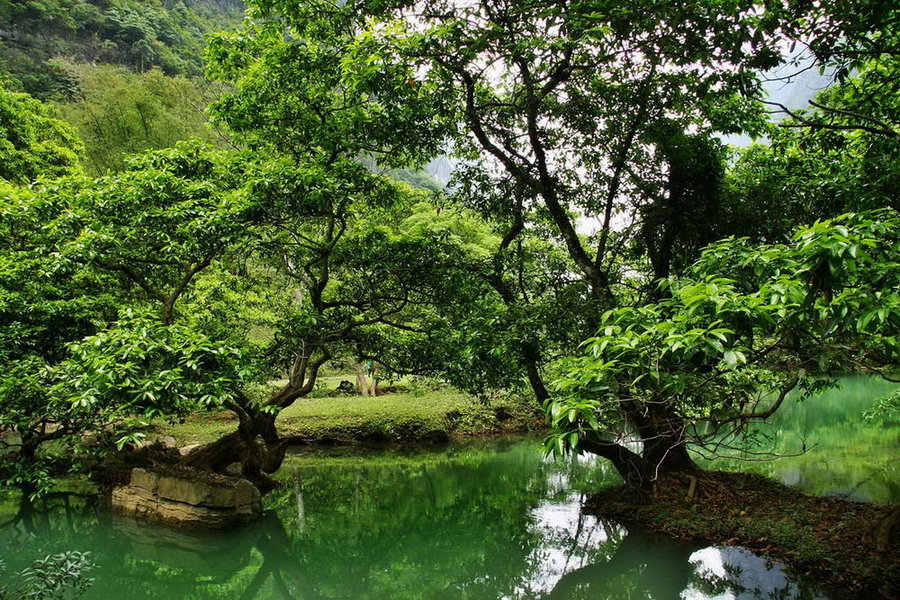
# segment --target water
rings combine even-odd
[[[275,599],[298,598],[361,599],[424,599],[649,598],[662,599],[825,598],[808,584],[789,575],[783,568],[740,549],[696,546],[634,531],[580,513],[583,492],[616,480],[603,463],[596,461],[553,462],[542,459],[535,439],[471,443],[440,450],[405,453],[375,451],[362,454],[323,453],[290,456],[280,474],[287,484],[268,498],[269,513],[261,521],[228,533],[192,535],[110,514],[92,507],[89,501],[69,498],[68,511],[60,498],[50,502],[57,508],[35,523],[36,537],[19,527],[3,529],[0,551],[10,571],[19,570],[35,557],[70,549],[93,552],[96,581],[86,599]]]
[[[85,599],[274,599],[301,598],[370,600],[629,599],[687,600],[839,598],[772,562],[738,548],[705,547],[655,536],[580,513],[584,495],[618,480],[607,464],[598,460],[549,461],[541,457],[537,439],[498,439],[467,442],[429,450],[355,450],[307,451],[289,456],[278,475],[286,485],[267,496],[267,514],[258,522],[226,533],[190,534],[109,514],[89,498],[63,496],[50,499],[51,511],[36,516],[34,528],[0,526],[0,556],[6,564],[6,576],[27,566],[33,559],[69,549],[92,552],[95,583]],[[767,463],[734,463],[737,467],[761,470],[811,491],[848,494],[878,500],[896,500],[896,422],[860,423],[859,414],[876,394],[871,381],[851,379],[844,391],[799,407],[790,405],[772,426],[782,438],[782,449],[816,438],[818,445],[804,456]],[[16,509],[0,502],[0,523]]]
[[[706,467],[760,473],[811,494],[837,495],[856,501],[887,503],[900,503],[900,421],[895,417],[881,417],[865,422],[861,415],[876,399],[889,393],[898,386],[880,379],[858,376],[841,378],[839,387],[800,403],[788,398],[769,423],[756,426],[756,443],[751,447],[755,451],[771,451],[780,456],[777,460],[756,460],[718,459],[712,462],[700,462]]]

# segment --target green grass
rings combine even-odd
[[[401,392],[375,397],[351,396],[312,397],[302,398],[279,414],[277,423],[281,436],[302,436],[312,441],[333,441],[344,442],[377,441],[407,442],[414,441],[442,441],[451,437],[536,429],[542,425],[542,419],[526,401],[499,400],[487,405],[456,390],[444,389],[419,393]],[[172,435],[179,445],[208,442],[235,430],[236,422],[230,412],[198,414],[184,423],[165,428],[160,435]],[[328,389],[334,388],[343,377],[332,377],[325,383]]]

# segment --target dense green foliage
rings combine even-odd
[[[818,216],[889,206],[897,201],[890,179],[896,157],[892,130],[862,125],[855,104],[862,97],[881,107],[867,118],[889,120],[893,115],[879,96],[890,82],[891,60],[878,58],[893,38],[893,9],[861,3],[834,6],[709,4],[640,3],[615,7],[523,2],[360,3],[329,7],[253,2],[256,25],[216,40],[210,52],[216,66],[235,83],[236,91],[217,106],[222,120],[252,136],[252,143],[272,142],[285,152],[310,152],[310,138],[339,113],[343,127],[368,121],[369,127],[341,137],[341,149],[366,153],[386,162],[413,158],[441,143],[460,161],[449,201],[473,210],[494,226],[499,242],[482,261],[468,265],[492,290],[452,313],[454,346],[464,351],[443,361],[449,368],[464,364],[474,385],[509,387],[509,373],[526,380],[539,400],[549,399],[544,368],[554,357],[571,355],[580,341],[596,332],[604,311],[619,304],[635,314],[678,301],[678,284],[659,284],[686,271],[706,243],[736,232],[753,234],[745,246],[767,239],[780,241],[808,217],[802,207],[814,202]],[[759,72],[786,62],[784,38],[809,48],[820,66],[838,68],[836,87],[824,93],[815,123],[798,114],[784,127],[808,129],[830,153],[808,155],[805,134],[780,136],[767,150],[748,152],[728,176],[725,150],[716,138],[720,133],[767,133]],[[708,408],[688,397],[684,414],[668,409],[678,398],[635,400],[634,410],[604,415],[622,430],[592,448],[621,464],[643,460],[642,481],[648,465],[687,469],[692,462],[684,447],[689,421]],[[777,168],[780,154],[798,155],[811,166],[789,176],[802,179],[798,187]],[[633,430],[646,443],[640,457],[614,441]],[[856,200],[833,203],[818,188],[825,184]],[[870,153],[879,156],[878,181],[866,176]],[[890,244],[878,259],[888,271],[898,249]],[[727,277],[730,264],[718,264],[700,277]],[[653,365],[641,360],[631,366],[632,381]],[[789,208],[770,218],[774,197]],[[849,305],[847,312],[858,319],[867,306]],[[769,383],[760,376],[752,382],[761,394]],[[310,72],[333,75],[333,80],[310,80]],[[331,145],[317,145],[314,152],[337,153]],[[895,285],[891,276],[872,285]],[[896,359],[890,350],[881,360],[887,364]],[[808,285],[797,272],[793,286]],[[864,180],[868,191],[861,197],[856,191]],[[657,317],[663,328],[670,314]],[[780,190],[756,183],[774,182]],[[843,124],[836,115],[856,120]]]
[[[196,139],[209,143],[225,146],[224,139],[207,127],[206,105],[219,94],[219,87],[203,81],[182,76],[168,76],[156,69],[141,73],[132,73],[121,67],[110,65],[82,65],[72,64],[67,66],[78,79],[80,91],[75,99],[56,104],[61,117],[77,128],[85,145],[84,161],[89,171],[95,174],[123,170],[128,155],[147,150],[171,147],[181,140]]]
[[[75,131],[58,117],[46,106],[25,94],[10,92],[0,86],[0,182],[28,183],[42,176],[51,177],[63,175],[78,171],[78,161],[82,147]]]
[[[56,58],[63,57],[79,62],[94,62],[122,64],[138,72],[158,67],[168,74],[201,75],[203,67],[204,34],[235,26],[243,13],[243,3],[238,0],[198,0],[183,2],[120,0],[30,0],[26,1],[4,0],[0,5],[0,72],[7,73],[14,86],[43,100],[66,98],[78,92],[78,79]]]
[[[825,375],[845,371],[869,371],[893,375],[900,360],[900,293],[900,267],[900,219],[894,210],[864,215],[849,215],[799,230],[790,244],[754,247],[742,239],[730,239],[710,246],[684,277],[668,281],[669,298],[652,305],[617,309],[604,315],[600,336],[585,341],[587,356],[572,361],[557,386],[563,394],[550,406],[555,433],[547,440],[560,451],[610,444],[617,425],[625,415],[645,440],[644,419],[682,444],[727,448],[747,422],[769,417],[795,387],[808,392],[828,384]]]
[[[121,446],[137,440],[146,419],[179,420],[204,409],[228,409],[237,416],[237,430],[183,460],[183,465],[221,472],[236,461],[265,490],[290,441],[276,426],[277,416],[314,391],[320,371],[335,362],[377,364],[382,373],[438,376],[487,400],[501,393],[529,393],[550,412],[557,450],[590,450],[611,459],[631,482],[648,483],[660,469],[692,469],[687,443],[718,443],[774,410],[756,406],[774,392],[777,406],[791,388],[816,389],[837,370],[895,371],[898,357],[897,62],[883,50],[894,38],[896,9],[858,1],[834,5],[690,1],[605,4],[522,0],[460,2],[253,2],[240,31],[217,33],[206,50],[208,85],[181,75],[197,76],[203,32],[230,24],[239,11],[234,3],[72,2],[0,3],[13,43],[3,45],[12,84],[60,101],[60,113],[78,128],[87,144],[87,177],[76,168],[81,143],[43,104],[23,94],[0,91],[0,174],[4,204],[0,216],[0,357],[0,424],[16,438],[4,459],[3,477],[37,494],[52,462],[47,442]],[[811,106],[774,125],[767,120],[761,72],[793,60],[785,40],[807,47],[815,64],[835,70],[835,81]],[[454,178],[445,190],[418,169],[442,153],[455,160]],[[722,134],[768,135],[767,143],[730,155]],[[25,62],[68,56],[38,81]],[[206,129],[201,109],[209,100],[216,133]],[[88,60],[114,61],[132,68],[85,66]]]
[[[144,150],[170,147],[178,141],[194,138],[226,145],[224,137],[206,128],[205,106],[220,94],[221,88],[201,79],[207,33],[237,27],[245,7],[239,0],[201,0],[184,2],[83,0],[47,1],[0,1],[0,82],[9,89],[28,93],[38,99],[55,101],[63,119],[78,129],[85,146],[83,165],[94,174],[123,169],[126,155]]]
[[[900,120],[895,59],[888,58],[863,64],[857,73],[842,84],[827,88],[812,101],[817,104],[806,111],[801,111],[771,130],[769,143],[754,145],[739,152],[728,174],[726,208],[734,225],[732,233],[772,242],[784,239],[796,223],[835,216],[845,212],[871,210],[888,206],[900,210],[900,201],[896,193],[900,180],[900,137],[895,130]]]
[[[23,462],[17,463],[11,474],[41,468],[35,460],[40,445],[52,440],[76,441],[83,431],[115,425],[125,418],[164,412],[178,414],[210,402],[192,375],[220,390],[225,358],[236,351],[208,342],[201,332],[153,329],[153,324],[172,320],[175,300],[183,294],[194,275],[206,267],[237,233],[244,233],[239,203],[222,202],[222,190],[214,185],[215,155],[204,154],[199,147],[188,146],[135,161],[132,169],[119,176],[94,179],[76,176],[49,181],[31,188],[4,187],[2,221],[3,334],[1,352],[4,359],[2,424],[21,437]],[[165,380],[165,370],[182,375],[171,380]],[[148,310],[155,314],[151,320],[142,315]],[[157,389],[165,389],[168,395],[154,395]],[[140,389],[135,397],[128,390]],[[188,404],[179,409],[179,399]]]

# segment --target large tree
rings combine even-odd
[[[508,315],[521,315],[515,329],[537,331],[562,315],[576,313],[571,340],[589,334],[599,314],[633,286],[622,263],[634,240],[647,240],[655,277],[665,277],[715,233],[708,227],[687,233],[688,213],[705,217],[714,210],[723,154],[712,133],[758,130],[763,120],[759,106],[738,93],[755,86],[752,70],[775,65],[779,14],[750,15],[736,4],[727,11],[695,3],[683,9],[664,5],[601,7],[578,4],[517,2],[487,3],[285,3],[253,2],[254,24],[240,34],[223,37],[211,47],[214,73],[226,73],[239,91],[218,105],[222,118],[233,127],[290,152],[367,154],[382,162],[419,157],[443,148],[460,157],[456,198],[493,221],[500,241],[494,262],[481,271]],[[547,397],[540,366],[557,348],[543,348],[538,333],[520,336],[513,346],[540,401]],[[559,245],[563,254],[551,251],[553,267],[543,258],[530,260],[532,280],[526,285],[523,248]],[[531,300],[551,296],[567,300],[559,312],[531,306]],[[344,134],[319,141],[339,115]],[[532,316],[543,313],[545,321],[535,329]],[[592,226],[587,236],[578,230],[584,222]],[[742,50],[753,40],[754,52]]]
[[[117,177],[95,178],[69,176],[26,187],[2,186],[3,208],[0,212],[0,318],[4,324],[0,351],[5,367],[0,386],[0,425],[15,436],[5,453],[4,475],[30,492],[41,479],[24,473],[42,474],[41,453],[50,441],[78,442],[86,432],[115,431],[133,417],[177,416],[224,396],[223,390],[236,387],[229,361],[232,351],[198,331],[166,330],[176,319],[176,302],[186,294],[197,275],[223,256],[247,230],[246,204],[226,196],[230,171],[222,168],[223,159],[190,146],[136,159],[130,170]]]
[[[549,410],[555,431],[547,441],[555,451],[588,451],[610,459],[628,483],[649,487],[677,472],[695,470],[687,450],[711,454],[739,443],[747,424],[768,418],[795,389],[801,399],[829,384],[834,374],[848,371],[874,373],[896,380],[900,369],[900,214],[886,209],[872,213],[850,214],[797,230],[789,243],[757,246],[742,238],[731,238],[710,246],[684,276],[668,281],[669,297],[652,305],[619,308],[606,313],[598,335],[585,341],[585,354],[568,362]]]
[[[725,150],[716,138],[724,133],[763,133],[767,128],[759,73],[789,60],[788,40],[809,46],[820,64],[853,64],[853,52],[884,52],[871,30],[890,27],[892,11],[853,2],[829,7],[800,3],[734,2],[638,2],[616,3],[503,1],[499,2],[272,2],[252,2],[251,23],[241,34],[223,37],[211,47],[215,73],[226,74],[238,91],[218,105],[222,119],[257,143],[275,144],[283,152],[323,157],[366,155],[385,162],[421,157],[438,149],[453,153],[459,162],[453,198],[480,212],[494,224],[500,241],[493,259],[478,271],[493,289],[493,298],[459,319],[467,325],[485,324],[482,335],[468,335],[473,352],[498,340],[516,353],[538,400],[548,399],[545,368],[548,360],[573,351],[576,341],[594,333],[606,309],[663,300],[675,289],[657,284],[685,270],[704,245],[733,231],[735,212],[725,205]],[[661,448],[677,450],[659,456],[691,462],[667,406],[652,402],[623,409],[625,422]],[[496,335],[497,314],[514,335]],[[543,257],[529,258],[527,250],[544,244]],[[557,344],[550,341],[564,326],[572,328]],[[865,7],[863,24],[852,16]],[[550,270],[548,258],[563,258]]]

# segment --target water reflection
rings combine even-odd
[[[542,459],[533,440],[408,454],[377,452],[362,456],[292,456],[280,474],[286,484],[271,496],[265,518],[239,530],[216,534],[180,532],[99,511],[52,508],[35,522],[35,531],[0,532],[0,554],[13,571],[39,555],[71,549],[94,552],[96,585],[85,598],[286,599],[302,598],[393,599],[630,599],[816,598],[815,591],[788,575],[782,568],[739,549],[704,548],[636,531],[581,513],[582,493],[612,480],[602,464],[591,461],[550,462]]]
[[[725,600],[750,600],[762,598],[825,598],[811,590],[804,590],[793,581],[782,566],[742,548],[730,547],[708,547],[693,553],[689,560],[699,579],[706,582],[715,582],[723,590],[714,598]],[[681,596],[686,600],[710,598],[709,592],[698,588],[693,583]]]
[[[900,503],[900,423],[895,415],[884,414],[868,421],[862,418],[863,411],[870,409],[878,398],[896,389],[896,385],[874,377],[850,376],[839,379],[840,386],[801,403],[787,401],[768,423],[756,424],[749,448],[755,452],[771,452],[782,457],[775,461],[740,460],[754,457],[733,451],[734,459],[719,458],[713,463],[700,461],[713,468],[757,472],[809,493],[842,496],[851,500],[884,503]]]

